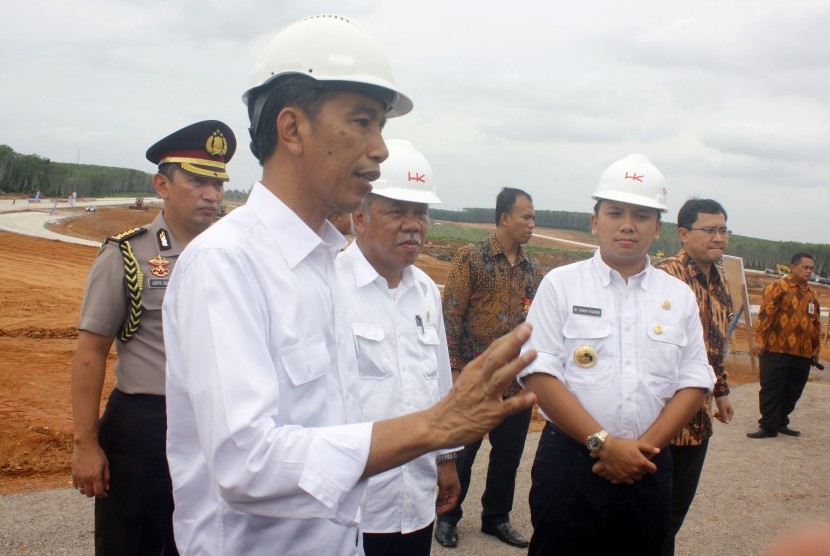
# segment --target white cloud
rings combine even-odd
[[[571,3],[422,0],[418,3],[304,0],[221,2],[217,0],[137,3],[125,0],[77,0],[68,4],[32,0],[7,6],[0,27],[4,83],[0,91],[0,141],[19,151],[63,160],[151,170],[143,151],[164,134],[198,119],[216,118],[227,122],[235,130],[240,145],[231,166],[232,187],[243,189],[259,176],[259,167],[247,148],[247,116],[240,98],[258,54],[276,31],[303,15],[328,11],[353,16],[388,49],[400,87],[416,101],[413,114],[388,122],[386,137],[407,137],[428,156],[441,180],[441,195],[447,207],[491,206],[499,188],[509,184],[529,190],[540,208],[590,211],[590,192],[606,165],[632,152],[646,153],[667,175],[672,211],[692,194],[722,199],[730,213],[730,225],[741,233],[770,238],[821,241],[828,205],[826,152],[830,152],[830,113],[826,91],[830,90],[830,6],[822,0],[701,1],[694,4],[656,4],[648,1]]]

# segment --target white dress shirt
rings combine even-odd
[[[366,481],[360,481],[370,450],[372,425],[361,421],[359,382],[354,348],[334,269],[335,257],[346,241],[327,221],[317,234],[274,195],[257,182],[246,203],[193,240],[179,259],[162,308],[167,358],[168,457],[175,499],[174,526],[178,549],[183,554],[355,555],[363,553],[357,528]]]
[[[358,359],[364,419],[376,421],[395,417],[431,407],[451,389],[452,381],[446,337],[442,315],[440,293],[434,282],[421,270],[411,265],[404,269],[402,280],[395,289],[389,289],[387,281],[369,264],[355,240],[336,260],[337,275],[344,289]],[[370,533],[409,533],[427,527],[435,519],[436,453],[428,453],[408,463],[370,478],[361,529]]]
[[[549,373],[567,386],[587,411],[614,436],[627,439],[638,439],[654,422],[666,404],[678,390],[689,387],[712,389],[715,377],[707,358],[697,303],[689,285],[646,263],[643,271],[625,281],[620,274],[603,262],[598,249],[593,258],[554,269],[543,279],[526,320],[533,325],[533,334],[523,350],[534,348],[539,352],[536,360],[520,373],[520,379],[532,373]],[[576,355],[580,347],[583,353],[593,348],[597,355],[593,366],[579,366]]]

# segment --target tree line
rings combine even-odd
[[[48,158],[34,154],[28,155],[17,153],[8,145],[0,145],[0,191],[10,195],[32,197],[39,191],[43,197],[66,197],[75,191],[79,197],[130,196],[153,194],[152,175],[138,170],[94,165],[51,162]]]
[[[731,235],[727,254],[742,257],[746,269],[764,270],[768,268],[775,269],[777,263],[788,265],[793,254],[800,252],[811,253],[814,257],[816,274],[827,277],[830,272],[830,244],[806,243],[790,241],[775,241],[737,235]],[[590,213],[583,212],[536,210],[536,226],[590,232]],[[458,211],[430,208],[430,217],[434,219],[457,222],[482,223],[495,224],[495,212],[493,208],[464,208]],[[677,227],[675,223],[664,222],[660,239],[654,242],[651,249],[651,256],[661,253],[667,256],[677,253],[682,246],[677,233]]]

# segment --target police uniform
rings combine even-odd
[[[95,498],[95,541],[97,554],[176,554],[172,525],[173,497],[166,457],[165,356],[161,309],[170,275],[185,245],[176,241],[162,211],[147,227],[129,230],[107,239],[92,267],[88,278],[78,329],[115,339],[118,360],[115,366],[116,384],[99,424],[99,443],[109,462],[110,487],[107,498]],[[219,121],[204,121],[184,128],[159,141],[147,151],[147,158],[158,165],[177,164],[181,170],[193,175],[228,180],[225,165],[235,151],[235,139],[229,127]]]

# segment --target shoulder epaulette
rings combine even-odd
[[[142,234],[148,231],[147,229],[142,227],[138,227],[119,233],[119,234],[108,237],[105,243],[111,241],[119,244],[125,241],[129,240]]]

